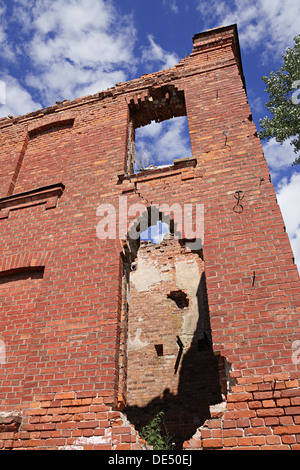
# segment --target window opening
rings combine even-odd
[[[134,172],[144,171],[155,168],[163,168],[172,165],[175,159],[192,157],[188,127],[187,116],[182,117],[174,117],[169,120],[157,123],[153,121],[147,126],[136,129],[135,136],[135,159]]]
[[[157,356],[158,357],[162,357],[164,354],[163,348],[163,344],[156,344],[155,347],[156,352]]]
[[[170,228],[168,224],[164,222],[159,221],[154,225],[152,225],[143,232],[141,233],[140,237],[141,241],[149,241],[154,244],[160,243],[163,239],[165,236],[170,234]]]
[[[174,85],[167,85],[162,87],[148,90],[148,95],[143,98],[132,99],[129,106],[130,110],[130,118],[128,134],[128,148],[127,173],[131,174],[156,168],[161,168],[172,165],[175,159],[184,158],[188,158],[192,156],[186,111],[184,95],[183,91],[178,90]]]

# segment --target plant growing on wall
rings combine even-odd
[[[153,446],[153,450],[172,450],[173,446],[171,441],[171,437],[167,430],[166,426],[163,420],[164,412],[160,410],[149,423],[142,428],[140,432],[140,436],[145,440],[146,440],[149,445]],[[163,432],[162,427],[164,430]]]

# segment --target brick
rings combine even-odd
[[[211,430],[206,429],[202,429],[204,430],[201,430],[201,438],[204,439],[211,438]]]
[[[295,434],[300,433],[300,425],[293,425],[291,426],[283,426],[275,427],[273,430],[274,434],[276,435]]]
[[[242,419],[253,418],[255,415],[255,411],[253,410],[243,410],[239,411],[235,411],[230,413],[230,417],[233,419]]]
[[[223,445],[225,447],[236,447],[237,445],[237,439],[231,438],[224,438]]]
[[[239,393],[241,394],[228,395],[227,399],[229,403],[230,402],[241,402],[248,401],[252,400],[252,394],[250,393]]]
[[[290,381],[286,381],[285,384],[286,388],[297,388],[298,386],[298,380],[288,380]]]
[[[281,444],[281,440],[279,436],[266,436],[266,444],[273,445],[279,445]]]
[[[224,420],[223,423],[223,427],[224,429],[235,428],[237,427],[237,424],[235,420]]]
[[[263,407],[266,408],[271,408],[276,407],[276,404],[274,400],[263,400],[262,403]]]
[[[252,409],[258,409],[263,407],[263,405],[261,401],[253,401],[249,403],[249,408]]]
[[[31,408],[40,408],[41,406],[41,402],[31,402],[30,407]]]
[[[263,426],[265,421],[264,420],[263,418],[254,418],[250,420],[252,428],[253,427],[259,427]]]
[[[131,450],[131,445],[129,444],[117,444],[116,447],[117,452],[119,450]]]
[[[251,424],[249,419],[238,419],[237,422],[237,427],[242,428],[246,428],[251,426],[253,424]]]
[[[283,398],[288,397],[299,397],[299,393],[300,393],[299,389],[285,389],[287,390],[282,390],[281,395]]]
[[[215,420],[211,420],[208,422],[208,426],[210,429],[217,428],[221,428],[222,424],[222,421],[221,420],[213,419]]]
[[[300,415],[300,406],[293,406],[285,408],[285,411],[286,415]]]
[[[223,434],[222,430],[220,429],[213,429],[212,432],[212,438],[222,438]]]
[[[290,446],[288,445],[284,445],[280,444],[282,445],[271,445],[273,446],[266,445],[259,448],[262,450],[273,450],[271,451],[278,450],[290,450]]]
[[[45,442],[41,439],[31,439],[27,441],[25,441],[25,443],[26,447],[31,448],[36,448],[42,446],[44,443]]]
[[[259,435],[263,435],[263,436],[272,434],[272,430],[271,428],[267,426],[265,426],[261,427],[246,428],[244,431],[244,432],[246,436],[250,435],[254,435],[258,436]]]
[[[264,422],[266,426],[274,426],[278,425],[281,419],[285,417],[278,417],[280,418],[276,417],[272,416],[273,417],[265,417]]]
[[[95,428],[99,425],[99,421],[81,421],[79,422],[78,423],[78,428],[80,429],[87,428],[91,429]]]
[[[266,438],[262,436],[255,436],[251,438],[252,445],[255,446],[263,446],[265,444],[265,440]]]
[[[256,400],[258,401],[272,399],[273,397],[273,391],[266,391],[264,392],[256,392],[253,394],[254,400]]]
[[[293,417],[291,416],[283,416],[279,418],[279,421],[280,425],[292,425],[294,424]],[[295,424],[297,424],[296,422]]]
[[[296,443],[296,439],[295,436],[291,435],[283,435],[282,438],[282,443],[285,444],[294,444]]]
[[[241,429],[227,429],[229,430],[224,430],[223,433],[224,437],[239,437],[243,436],[243,430]]]
[[[261,409],[257,410],[257,416],[260,417],[279,416],[285,415],[284,414],[284,410],[281,408],[264,408],[266,409]]]
[[[240,437],[242,438],[238,438],[238,446],[241,447],[248,447],[252,445],[252,442],[250,437]]]
[[[206,448],[214,449],[218,448],[222,448],[223,444],[222,439],[205,439],[203,442],[203,447]]]
[[[76,429],[77,425],[77,423],[76,422],[72,422],[68,421],[68,422],[57,423],[56,426],[56,428],[57,430],[62,429]]]
[[[276,401],[276,405],[280,407],[285,407],[290,405],[290,400],[288,399],[277,399]]]

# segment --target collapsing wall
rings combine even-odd
[[[194,36],[192,53],[173,68],[139,78],[94,95],[60,103],[24,116],[0,119],[0,227],[2,240],[0,262],[1,342],[6,354],[0,365],[0,447],[7,448],[55,449],[59,448],[140,449],[147,448],[132,423],[140,427],[142,414],[163,407],[176,434],[179,425],[183,432],[176,435],[177,442],[190,449],[255,448],[299,449],[300,422],[299,417],[299,277],[246,95],[236,25],[208,31]],[[126,197],[127,208],[140,203],[148,209],[153,205],[202,205],[204,209],[204,231],[203,258],[187,249],[189,236],[182,231],[178,240],[165,241],[158,249],[123,239],[129,231],[120,214],[120,197]],[[134,173],[135,129],[149,123],[187,115],[192,157],[174,160],[172,165]],[[112,207],[111,220],[120,222],[117,230],[104,238],[98,229],[103,207]],[[141,282],[136,276],[149,268],[151,276]],[[149,396],[141,394],[141,384],[149,383]],[[130,213],[127,220],[134,225],[137,215]],[[184,279],[195,275],[187,287]],[[159,319],[163,319],[160,330],[155,330]],[[155,380],[154,369],[164,382]],[[136,273],[130,263],[137,259]],[[136,384],[133,369],[140,373]],[[148,292],[142,290],[147,280]]]

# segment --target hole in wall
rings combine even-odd
[[[158,357],[160,357],[164,355],[163,344],[156,344],[155,347],[156,353]]]
[[[176,290],[178,291],[173,291],[168,294],[167,297],[169,299],[173,300],[178,308],[182,309],[188,307],[189,305],[189,299],[186,293],[181,290]]]
[[[158,244],[162,242],[164,238],[169,238],[176,237],[180,244],[181,233],[177,228],[176,212],[173,219],[171,216],[172,210],[166,214],[161,212],[155,205],[151,205],[144,214],[137,218],[137,219],[131,227],[127,235],[127,245],[124,249],[126,253],[126,257],[131,260],[131,264],[133,262],[136,269],[136,260],[141,241],[148,241],[154,244]]]
[[[222,402],[218,364],[211,344],[209,312],[206,291],[206,282],[202,249],[191,250],[187,241],[170,236],[158,244],[147,243],[140,245],[140,239],[134,241],[133,245],[134,253],[129,251],[130,263],[134,262],[136,269],[130,272],[129,286],[127,352],[127,403],[123,411],[138,431],[152,420],[160,411],[164,412],[165,424],[175,443],[177,449],[181,449],[183,442],[193,436],[197,428],[210,418],[210,406]],[[188,291],[184,286],[178,286],[170,273],[184,274],[175,265],[181,260],[180,269],[188,270],[197,265],[197,277],[189,275]],[[146,276],[148,286],[150,277],[153,283],[146,289],[137,290],[136,276]],[[194,321],[192,330],[188,333],[186,329],[190,323],[192,311],[193,308]],[[174,341],[176,337],[180,338],[183,347]],[[189,291],[192,282],[194,287],[192,298]],[[143,221],[139,219],[135,226],[143,226]],[[143,216],[150,221],[149,213],[145,212]],[[153,272],[148,270],[150,260],[152,264]],[[170,228],[170,232],[174,231],[174,227]],[[156,275],[158,271],[159,282]]]

